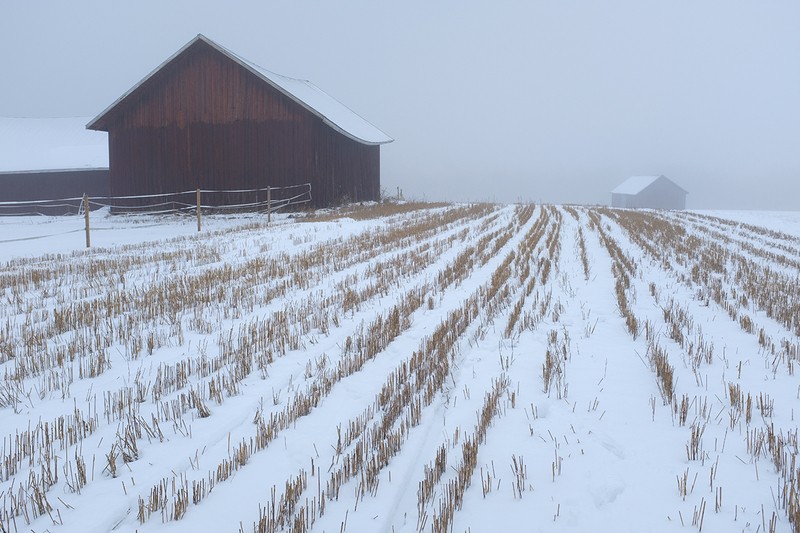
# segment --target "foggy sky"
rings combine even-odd
[[[250,61],[281,74],[308,79],[390,135],[396,142],[382,147],[382,185],[390,193],[401,187],[407,197],[431,200],[530,201],[560,203],[610,203],[610,190],[630,175],[664,174],[689,191],[688,208],[800,210],[800,3],[796,0],[652,0],[422,1],[382,2],[377,0],[221,2],[201,1],[25,1],[0,3],[0,117],[95,116],[196,35],[203,34]]]

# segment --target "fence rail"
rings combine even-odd
[[[158,215],[178,213],[196,214],[198,231],[202,230],[202,214],[213,214],[255,212],[265,212],[270,223],[272,214],[280,210],[311,202],[311,184],[307,184],[256,189],[218,190],[207,190],[201,189],[172,193],[110,197],[85,196],[79,197],[48,200],[13,201],[0,202],[0,216],[7,215],[72,215],[83,216],[85,220],[86,248],[91,246],[90,211],[109,207],[110,213],[117,215]]]
[[[156,194],[117,196],[88,196],[88,205],[91,210],[109,208],[113,214],[150,214],[191,213],[198,210],[208,213],[257,212],[272,212],[310,202],[312,198],[310,182],[291,186],[225,190],[205,189]],[[85,196],[68,198],[0,202],[0,216],[59,215],[82,215],[86,207]]]

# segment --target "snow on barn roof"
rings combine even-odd
[[[195,38],[170,57],[85,126],[92,129],[105,115],[168,64],[185,51],[199,41],[205,43],[245,68],[281,92],[318,117],[334,129],[360,143],[374,145],[392,142],[393,139],[340,102],[329,95],[307,80],[292,78],[280,75],[258,66],[244,59],[199,33]]]
[[[612,190],[612,194],[617,194],[636,195],[645,189],[658,179],[664,176],[656,175],[654,176],[631,176],[622,183]]]
[[[85,130],[86,117],[56,118],[18,118],[0,117],[0,172],[8,172],[97,168],[108,169],[108,154],[107,133]]]
[[[354,140],[368,144],[382,144],[392,142],[393,139],[326,93],[309,81],[287,77],[267,70],[240,58],[241,62],[257,72],[261,77],[275,85],[283,92],[312,112],[321,117],[323,121]]]

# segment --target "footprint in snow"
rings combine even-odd
[[[613,476],[604,479],[598,483],[592,483],[588,490],[593,499],[594,504],[597,508],[601,508],[615,501],[620,494],[625,491],[625,484],[620,478]]]

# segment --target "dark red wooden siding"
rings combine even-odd
[[[310,183],[315,206],[325,206],[347,199],[358,201],[379,199],[380,147],[356,142],[323,123],[321,119],[237,63],[200,40],[163,68],[102,118],[94,128],[109,131],[110,189],[113,196],[176,192],[196,189],[237,189]]]
[[[86,194],[92,197],[106,197],[109,192],[109,169],[71,169],[69,170],[50,170],[0,173],[0,202],[19,202],[49,200],[59,200],[50,205],[23,204],[16,208],[12,206],[3,206],[0,210],[0,214],[40,213],[50,215],[58,215],[78,212],[80,201],[61,201],[65,199],[79,198]]]

